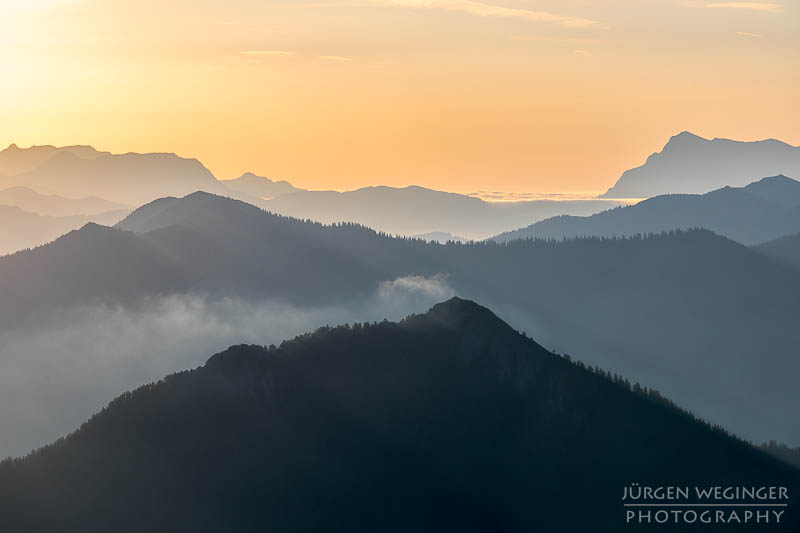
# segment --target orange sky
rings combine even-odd
[[[0,144],[89,144],[110,151],[171,151],[200,159],[221,179],[251,171],[308,188],[350,189],[373,184],[418,185],[461,192],[484,190],[546,192],[603,191],[626,169],[640,164],[672,135],[686,129],[703,136],[751,140],[774,137],[800,146],[800,3],[649,0],[352,0],[226,0],[137,0],[0,0]]]

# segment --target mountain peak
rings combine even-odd
[[[7,531],[316,531],[333,524],[335,531],[457,530],[462,531],[619,531],[620,503],[604,487],[624,487],[633,479],[679,479],[687,485],[742,485],[754,479],[765,486],[796,488],[799,472],[681,412],[654,391],[642,390],[597,369],[593,371],[543,353],[523,337],[447,330],[441,326],[411,331],[388,322],[351,328],[324,328],[273,348],[238,345],[212,357],[203,367],[179,373],[120,396],[71,435],[22,459],[0,463],[0,511]],[[426,314],[495,315],[473,302],[454,297]],[[797,531],[797,517],[790,513],[773,531]],[[79,512],[94,501],[98,512]],[[148,509],[147,513],[128,513],[131,508]],[[475,357],[464,361],[466,350]]]
[[[775,204],[786,207],[795,207],[800,205],[800,182],[799,182],[782,174],[774,176],[766,177],[752,183],[743,188],[744,192],[760,197]]]
[[[710,140],[698,136],[688,131],[684,131],[670,138],[662,150],[649,156],[643,165],[625,171],[614,186],[601,197],[608,198],[642,198],[674,193],[704,194],[727,185],[740,188],[750,183],[754,177],[782,174],[788,176],[800,176],[800,148],[775,140],[767,140],[748,142],[717,138]]]
[[[236,231],[246,228],[258,218],[263,212],[260,208],[236,199],[211,193],[203,190],[198,190],[180,198],[166,197],[153,201],[138,208],[116,225],[117,228],[136,233],[143,233],[170,226],[178,226],[202,228],[210,234],[228,231]]]
[[[184,196],[184,199],[188,200],[207,199],[218,199],[221,201],[227,199],[223,197],[205,191],[199,190],[194,192],[193,192]]]
[[[425,314],[429,316],[445,316],[462,318],[479,316],[485,318],[493,317],[498,318],[487,308],[482,306],[471,300],[464,299],[457,296],[454,296],[443,302],[436,304]]]
[[[286,180],[276,181],[264,176],[258,175],[252,172],[246,172],[236,179],[222,181],[223,185],[230,190],[239,193],[247,195],[252,198],[265,199],[269,199],[286,194],[301,191]]]
[[[245,172],[238,178],[236,179],[251,180],[266,179],[270,181],[269,178],[257,175],[252,172]]]
[[[782,174],[777,175],[765,177],[755,182],[750,184],[751,185],[758,183],[774,182],[797,183],[797,181]]]
[[[454,296],[448,300],[435,305],[423,315],[410,317],[404,322],[413,326],[417,325],[443,327],[450,329],[462,329],[474,332],[489,329],[496,329],[499,325],[512,331],[510,327],[498,317],[489,309],[478,304],[473,301],[464,299]]]
[[[116,230],[113,228],[99,224],[95,222],[88,222],[78,230],[74,230],[74,232],[80,233],[83,235],[88,235],[93,236],[114,234]]]
[[[694,143],[709,142],[708,140],[703,138],[688,131],[684,131],[680,133],[671,137],[666,146],[677,144],[687,144]]]

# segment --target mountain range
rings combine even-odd
[[[18,207],[0,204],[0,225],[3,229],[0,233],[0,257],[17,251],[42,245],[50,242],[70,231],[80,228],[91,222],[104,225],[112,225],[118,222],[131,212],[126,209],[114,210],[88,215],[50,216],[33,213],[23,210]]]
[[[228,189],[251,196],[252,197],[265,200],[274,198],[283,195],[302,191],[303,190],[295,187],[287,181],[283,180],[278,181],[274,181],[266,177],[256,175],[252,173],[248,172],[238,178],[231,180],[227,180],[222,182]]]
[[[0,152],[0,187],[25,187],[43,194],[54,194],[66,197],[96,196],[115,203],[138,206],[162,197],[181,196],[200,191],[238,199],[280,214],[326,223],[341,222],[356,222],[384,232],[408,236],[433,232],[445,232],[473,239],[481,239],[558,214],[588,215],[620,203],[615,201],[592,199],[560,201],[548,200],[491,203],[465,195],[437,191],[415,186],[403,188],[369,187],[347,192],[302,190],[289,183],[247,173],[234,180],[217,180],[208,169],[195,159],[185,159],[173,154],[114,154],[97,151],[90,147],[67,147],[37,146],[25,149],[13,145]]]
[[[42,215],[56,216],[93,215],[114,211],[129,210],[130,206],[123,204],[111,202],[95,196],[80,198],[67,198],[56,195],[44,195],[26,187],[12,187],[0,191],[0,205],[12,206],[17,207],[25,211]]]
[[[16,144],[12,144],[0,152],[0,174],[8,177],[32,171],[55,155],[66,152],[82,159],[93,159],[111,154],[108,152],[100,152],[90,146],[71,146],[57,147],[50,145],[36,146],[28,148],[20,148]]]
[[[578,200],[574,201],[538,200],[519,202],[488,202],[470,196],[433,190],[415,186],[400,188],[381,186],[363,188],[348,192],[326,191],[304,191],[280,196],[259,205],[272,212],[301,219],[309,219],[328,224],[338,222],[355,222],[389,234],[410,236],[435,232],[449,233],[469,239],[484,239],[507,229],[517,227],[558,214],[588,215],[619,203],[608,204],[606,200]]]
[[[796,282],[798,271],[763,254],[707,231],[697,230],[623,239],[578,239],[561,242],[526,241],[440,245],[419,240],[392,238],[351,223],[328,226],[270,214],[246,203],[197,192],[186,197],[160,199],[137,210],[114,228],[89,225],[41,248],[0,259],[0,324],[11,328],[72,307],[96,304],[135,306],[150,296],[199,293],[216,297],[279,301],[306,308],[341,304],[370,296],[385,282],[406,276],[439,277],[461,296],[486,302],[546,345],[659,389],[686,407],[744,437],[760,442],[772,439],[793,444],[800,442],[800,429],[787,421],[784,407],[800,402],[794,377],[799,369],[795,355],[800,333],[793,322],[800,311],[800,289]]]
[[[586,217],[580,217],[563,215],[544,220],[527,227],[498,235],[493,240],[504,242],[516,239],[536,238],[549,239],[596,236],[624,236],[653,233],[677,229],[704,228],[747,245],[753,245],[794,233],[800,232],[800,183],[783,175],[765,178],[741,188],[725,187],[702,195],[672,194],[653,197],[630,206],[619,207]]]
[[[34,168],[6,178],[8,185],[28,187],[45,194],[54,194],[68,197],[97,196],[109,201],[130,205],[140,205],[165,195],[184,195],[199,190],[220,194],[228,192],[200,162],[194,159],[185,159],[172,154],[103,154],[86,159],[67,149],[59,149],[56,153]],[[30,150],[38,151],[39,147],[35,147]]]
[[[777,486],[794,494],[800,483],[800,471],[695,419],[655,392],[551,353],[477,304],[455,298],[399,323],[388,322],[321,329],[275,347],[235,346],[210,358],[203,367],[177,374],[118,397],[74,433],[26,457],[0,463],[0,511],[5,529],[30,532],[91,531],[472,531],[618,531],[641,526],[628,523],[633,509],[622,506],[623,489],[637,483],[644,486]],[[772,531],[797,531],[800,517],[790,501],[779,522],[768,524]],[[681,519],[658,527],[660,531],[698,530]],[[728,524],[702,525],[703,531],[728,529]],[[747,528],[754,528],[752,512]]]
[[[680,193],[701,194],[726,186],[743,186],[761,177],[781,174],[800,179],[800,147],[795,147],[774,139],[751,142],[744,142],[718,138],[708,140],[686,131],[671,138],[661,151],[650,155],[642,166],[625,171],[616,183],[602,196],[608,198],[646,198],[665,194]]]
[[[418,187],[368,187],[352,191],[310,191],[250,173],[222,182],[198,161],[171,154],[111,154],[87,146],[8,148],[0,154],[0,361],[0,457],[40,447],[94,414],[74,432],[21,458],[0,461],[0,529],[15,531],[442,531],[610,531],[654,527],[628,524],[632,516],[649,510],[622,505],[622,490],[642,486],[776,486],[800,489],[800,430],[790,408],[800,403],[797,385],[800,295],[800,181],[800,149],[775,140],[746,143],[721,139],[705,140],[684,131],[599,199],[498,202]],[[399,320],[324,327],[275,346],[235,345],[201,362],[233,342],[267,344],[322,325],[399,316],[458,294],[424,313]],[[774,531],[798,531],[800,514],[790,506],[771,509]],[[716,530],[714,526],[676,521],[659,531]],[[635,205],[612,199],[646,197]],[[101,410],[112,395],[131,388]]]

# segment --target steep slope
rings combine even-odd
[[[800,481],[800,472],[691,418],[651,394],[640,394],[558,357],[514,331],[485,308],[455,298],[402,322],[322,329],[276,347],[236,346],[209,359],[205,366],[122,395],[72,435],[23,459],[0,464],[0,510],[6,527],[20,531],[364,531],[618,531],[627,527],[621,492],[635,479],[642,484],[692,486],[762,485],[787,487],[791,495]],[[791,505],[771,531],[795,531],[800,522]],[[658,530],[684,531],[693,527],[681,522]]]
[[[275,213],[324,223],[355,222],[391,234],[410,236],[435,232],[445,232],[471,239],[482,239],[506,230],[559,214],[588,215],[618,204],[600,200],[562,201],[543,200],[519,202],[491,203],[465,195],[432,190],[416,186],[396,188],[382,186],[365,188],[341,193],[334,191],[304,191],[278,197],[259,205]]]
[[[0,204],[0,257],[17,251],[42,245],[59,237],[90,222],[96,222],[102,224],[114,224],[127,215],[130,211],[124,210],[117,210],[99,213],[88,216],[79,215],[71,216],[46,216],[29,212],[19,208]]]
[[[381,283],[409,276],[438,277],[458,294],[490,304],[545,344],[658,388],[700,415],[756,442],[774,439],[792,444],[800,443],[800,427],[787,423],[786,406],[800,402],[794,377],[800,369],[795,355],[800,336],[794,320],[800,311],[800,292],[796,271],[739,244],[705,231],[678,232],[645,238],[617,239],[582,239],[558,243],[540,242],[441,244],[387,237],[356,225],[324,226],[273,215],[241,202],[199,193],[180,199],[164,199],[141,208],[118,226],[125,231],[108,231],[108,242],[84,238],[87,249],[55,255],[54,249],[70,250],[69,241],[0,260],[0,327],[32,320],[31,316],[65,305],[85,305],[95,300],[131,305],[149,295],[196,293],[258,301],[275,300],[307,308],[358,301],[376,293]]]
[[[50,216],[93,215],[111,211],[123,210],[129,208],[125,204],[110,202],[99,197],[67,198],[55,195],[44,195],[26,187],[12,187],[0,191],[0,205],[15,206],[29,212]]]
[[[743,188],[726,187],[703,195],[669,195],[657,196],[631,206],[621,207],[586,217],[560,216],[538,222],[528,227],[498,235],[492,239],[503,243],[515,239],[532,238],[562,239],[571,237],[607,236],[626,236],[659,232],[677,229],[704,228],[747,245],[755,244],[800,231],[800,182],[781,176],[762,179]]]
[[[297,192],[303,190],[295,187],[287,181],[283,180],[279,181],[274,181],[268,178],[256,175],[249,172],[235,179],[222,181],[222,184],[233,191],[246,194],[255,198],[264,199],[269,199],[286,194]]]
[[[672,137],[660,152],[650,155],[644,165],[625,171],[616,184],[602,196],[608,198],[643,198],[666,194],[683,193],[701,194],[725,186],[742,186],[761,176],[771,176],[783,174],[793,178],[800,178],[800,148],[772,139],[753,142],[742,142],[725,139],[706,140],[687,131]]]

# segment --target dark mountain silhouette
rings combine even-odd
[[[26,211],[14,206],[0,205],[0,236],[0,257],[17,251],[42,245],[86,224],[90,221],[108,225],[116,223],[129,214],[128,210],[115,210],[86,216],[82,215],[66,216],[46,216]]]
[[[55,195],[44,195],[26,187],[12,187],[0,191],[0,205],[15,206],[26,211],[43,215],[55,216],[92,215],[111,211],[128,209],[127,205],[112,202],[93,196],[81,198],[66,198]]]
[[[355,301],[375,293],[381,282],[402,277],[443,275],[456,294],[489,304],[548,346],[658,388],[692,410],[755,442],[777,439],[793,445],[800,442],[800,427],[789,422],[786,407],[800,402],[795,376],[800,362],[795,356],[800,334],[794,319],[800,312],[800,293],[796,270],[780,264],[765,255],[707,231],[674,232],[645,238],[569,240],[561,243],[529,241],[440,245],[419,240],[391,238],[355,224],[328,226],[273,215],[241,202],[198,192],[182,199],[161,199],[134,212],[115,229],[87,227],[38,250],[16,254],[0,261],[0,327],[29,322],[36,316],[70,306],[102,302],[133,306],[148,295],[194,292],[254,300],[269,299],[310,307]]]
[[[83,159],[93,159],[110,153],[100,152],[89,146],[75,146],[57,147],[48,145],[42,146],[33,146],[29,148],[20,148],[15,144],[11,144],[7,149],[0,151],[0,175],[12,176],[33,170],[43,163],[59,153],[67,152]]]
[[[568,237],[608,236],[626,236],[659,232],[676,229],[704,228],[747,245],[755,244],[800,231],[800,183],[784,176],[766,178],[742,188],[727,187],[702,195],[669,195],[657,196],[631,206],[621,207],[586,217],[559,216],[538,222],[528,227],[498,235],[492,239],[501,242],[523,238],[533,238],[560,239]]]
[[[786,236],[759,245],[753,248],[763,254],[781,263],[794,268],[800,268],[800,233],[792,235]]]
[[[0,463],[0,513],[5,527],[15,531],[365,531],[619,531],[630,527],[620,498],[633,478],[643,485],[761,485],[786,487],[792,495],[800,480],[800,471],[679,411],[659,395],[561,359],[515,331],[482,306],[456,298],[403,321],[321,329],[275,347],[235,346],[210,358],[205,365],[122,395],[71,435],[22,459]],[[796,509],[791,505],[771,531],[795,531],[799,524]],[[658,529],[672,531],[698,530],[683,523]],[[704,531],[730,528],[702,526]]]
[[[347,192],[325,191],[304,191],[279,197],[259,205],[272,212],[303,219],[309,219],[324,223],[354,222],[391,234],[410,236],[434,232],[445,232],[463,236],[469,239],[483,239],[511,228],[519,227],[558,214],[589,215],[610,206],[599,200],[564,201],[545,200],[491,203],[470,196],[433,190],[415,186],[399,188],[381,186],[364,188]]]
[[[759,448],[764,451],[797,468],[800,468],[800,447],[792,447],[778,443],[773,440],[767,443],[762,444]]]
[[[248,172],[238,178],[231,180],[227,180],[222,182],[226,187],[234,191],[246,194],[255,198],[264,199],[269,199],[283,195],[301,191],[303,190],[295,187],[287,181],[283,180],[279,181],[274,181],[264,177]]]
[[[602,196],[608,198],[643,198],[666,194],[683,193],[701,194],[726,186],[743,186],[759,177],[783,174],[793,178],[800,178],[800,147],[795,147],[774,139],[751,142],[744,142],[722,139],[707,140],[686,131],[671,138],[661,151],[650,155],[644,165],[624,172],[616,184]]]

